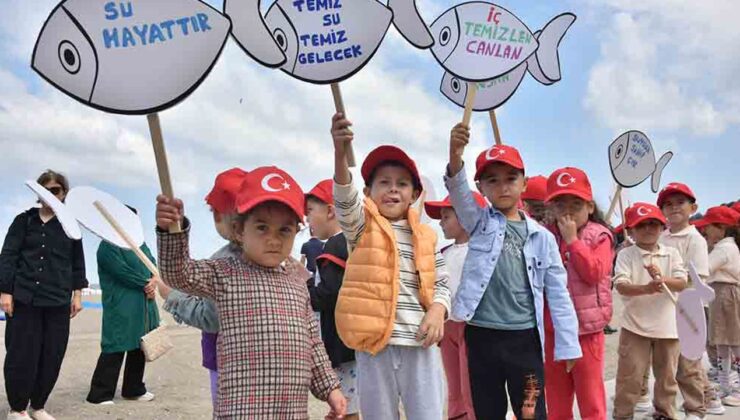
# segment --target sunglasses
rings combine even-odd
[[[63,188],[58,186],[54,186],[52,187],[47,187],[46,189],[52,194],[56,196],[57,196],[64,192]]]

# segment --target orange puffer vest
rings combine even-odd
[[[347,347],[375,355],[387,345],[393,329],[399,289],[399,253],[397,247],[395,234],[390,222],[380,214],[374,202],[366,197],[364,201],[365,221],[365,229],[355,248],[349,256],[337,302],[335,314],[337,330],[341,339]],[[433,302],[436,277],[435,263],[436,233],[428,226],[420,223],[419,214],[413,209],[409,209],[407,217],[412,232],[415,264],[420,280],[420,303],[426,310]]]

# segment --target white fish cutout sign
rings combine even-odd
[[[116,246],[123,248],[130,248],[128,244],[111,225],[94,205],[95,201],[101,203],[108,212],[137,247],[144,243],[144,233],[141,221],[138,215],[113,196],[105,192],[89,186],[79,186],[71,189],[65,201],[67,208],[72,212],[79,223],[100,238]]]
[[[449,9],[432,23],[431,30],[435,43],[431,50],[433,55],[446,71],[463,80],[479,82],[495,79],[512,71],[524,63],[531,67],[530,71],[535,78],[542,83],[547,84],[560,80],[560,68],[557,48],[562,37],[575,19],[575,14],[565,13],[555,18],[540,32],[534,33],[516,16],[504,8],[489,2],[475,1],[460,4]]]
[[[678,295],[676,317],[681,354],[689,360],[697,360],[701,359],[706,348],[707,326],[704,310],[705,305],[708,304],[715,299],[715,291],[702,281],[693,262],[689,262],[689,277],[691,280],[691,287],[684,290]]]
[[[337,83],[350,77],[367,64],[379,47],[390,25],[393,14],[389,8],[375,0],[328,0],[324,1],[296,0],[277,0],[268,10],[265,17],[265,22],[270,31],[275,42],[285,55],[286,60],[280,69],[299,80],[319,84]]]
[[[199,0],[137,0],[119,1],[97,0],[64,0],[52,11],[39,34],[33,53],[32,67],[40,75],[57,88],[86,105],[108,112],[124,114],[149,114],[172,107],[193,92],[207,76],[220,55],[231,27],[230,21],[209,5]]]
[[[32,180],[28,180],[24,184],[35,193],[41,201],[51,208],[62,227],[67,237],[73,240],[79,240],[83,237],[78,223],[72,211],[61,201],[54,195],[37,182]]]
[[[416,0],[388,0],[388,7],[393,11],[393,24],[402,36],[411,44],[417,48],[422,49],[431,48],[434,44],[434,40],[428,27],[421,16],[416,5]]]
[[[610,167],[614,179],[621,187],[630,188],[640,184],[649,177],[651,178],[651,190],[656,193],[660,190],[660,181],[663,170],[673,157],[673,152],[667,152],[656,162],[656,156],[652,144],[645,134],[635,129],[624,133],[611,143],[608,150]]]

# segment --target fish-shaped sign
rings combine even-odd
[[[704,306],[715,299],[715,291],[703,282],[697,272],[693,262],[689,262],[689,277],[691,281],[691,287],[683,290],[678,296],[677,303],[676,318],[681,354],[689,360],[701,360],[706,348],[707,326],[704,310]]]
[[[542,83],[549,84],[560,79],[559,61],[557,52],[559,41],[575,19],[574,15],[567,13],[554,18],[542,32],[534,33],[516,16],[502,7],[489,2],[475,1],[461,4],[450,8],[432,23],[431,30],[435,43],[431,50],[434,56],[446,71],[463,80],[480,82],[495,79],[512,71],[533,57],[529,64],[532,75]]]
[[[640,184],[651,176],[651,188],[656,194],[660,188],[660,179],[663,171],[673,156],[672,152],[667,152],[656,162],[656,156],[652,144],[646,135],[639,131],[634,130],[623,133],[611,143],[608,150],[610,167],[614,180],[623,187],[630,188]]]
[[[57,219],[60,223],[66,235],[73,240],[79,240],[83,237],[78,223],[72,211],[61,201],[54,195],[37,182],[32,180],[28,180],[24,184],[33,191],[38,196],[39,200],[46,204],[54,213]]]
[[[339,31],[344,31],[347,40],[353,34],[353,41],[341,41],[333,37],[331,42],[325,42],[318,38],[320,45],[316,45],[313,39],[307,39],[310,43],[304,44],[302,50],[307,50],[311,47],[325,47],[321,50],[328,50],[330,45],[340,46],[349,42],[362,45],[369,58],[378,45],[373,46],[375,35],[365,39],[358,30],[364,28],[371,33],[382,28],[381,41],[389,26],[384,24],[387,17],[385,12],[376,8],[383,5],[374,0],[296,0],[278,1],[271,6],[268,15],[277,3],[294,31],[299,38],[295,43],[301,43],[301,36],[305,34],[330,35]],[[284,26],[281,32],[276,33],[276,28],[266,23],[261,13],[261,0],[224,0],[224,12],[233,22],[232,35],[241,48],[251,57],[265,66],[276,68],[281,67],[285,68],[286,62],[294,63],[297,59],[289,52],[284,33],[289,33]],[[403,37],[415,47],[423,49],[431,47],[434,42],[428,27],[420,15],[416,5],[416,0],[388,0],[387,5],[391,12],[390,18]],[[294,12],[290,13],[291,9],[313,17],[299,19]],[[380,17],[379,22],[373,19]],[[358,22],[354,17],[361,18]],[[368,11],[372,14],[364,15]]]
[[[278,0],[268,10],[265,16],[265,22],[278,46],[285,53],[286,60],[281,67],[284,72],[300,80],[320,84],[336,83],[348,78],[361,69],[374,55],[381,43],[390,25],[393,14],[389,8],[375,0],[344,0],[310,1]]]
[[[102,239],[122,248],[129,248],[128,244],[116,231],[94,205],[95,201],[101,203],[109,213],[117,222],[121,228],[136,245],[141,246],[144,242],[144,233],[140,218],[137,214],[111,195],[92,187],[80,186],[71,189],[65,200],[66,206],[83,226]]]
[[[53,10],[42,28],[33,52],[32,66],[35,71],[57,88],[86,105],[109,112],[125,114],[148,114],[171,107],[192,93],[208,74],[221,53],[231,27],[229,20],[209,5],[199,0],[139,0],[119,1],[97,0],[64,0]]]
[[[560,80],[561,76],[558,56],[544,54],[539,61],[537,54],[533,54],[528,60],[522,63],[511,71],[494,79],[482,82],[477,82],[477,93],[473,105],[473,111],[488,111],[500,107],[515,93],[528,70],[536,80],[545,85],[550,85]],[[576,15],[566,13],[558,16],[549,22],[542,31],[538,31],[534,36],[540,40],[540,49],[557,51],[557,47],[567,31],[576,19]],[[468,93],[468,86],[466,82],[446,71],[441,82],[441,92],[449,99],[460,107],[464,107]],[[546,74],[550,75],[551,79]]]

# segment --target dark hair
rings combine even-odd
[[[380,163],[372,170],[366,182],[366,187],[370,188],[375,180],[376,175],[379,170],[383,168],[390,167],[401,168],[407,170],[411,176],[413,184],[413,188],[418,191],[423,190],[420,180],[414,176],[411,170],[400,162],[393,160],[388,160]]]
[[[329,203],[328,203],[316,196],[312,194],[308,194],[307,196],[306,194],[305,200],[306,204],[310,201],[320,204],[327,205],[331,204]]]
[[[69,192],[69,183],[66,177],[62,174],[50,169],[48,169],[37,178],[37,183],[43,186],[49,182],[54,181],[60,184],[62,188],[65,193]]]
[[[291,213],[295,214],[295,213],[290,207],[283,203],[278,201],[271,200],[259,204],[254,207],[248,211],[244,213],[239,214],[236,220],[239,227],[242,227],[244,224],[255,211],[265,208],[269,211],[280,208],[287,210]],[[301,221],[296,214],[296,225],[300,225],[302,221]]]
[[[613,233],[613,228],[605,221],[604,216],[602,212],[599,208],[595,201],[593,203],[594,207],[594,211],[589,215],[589,221],[599,224],[607,228]]]

